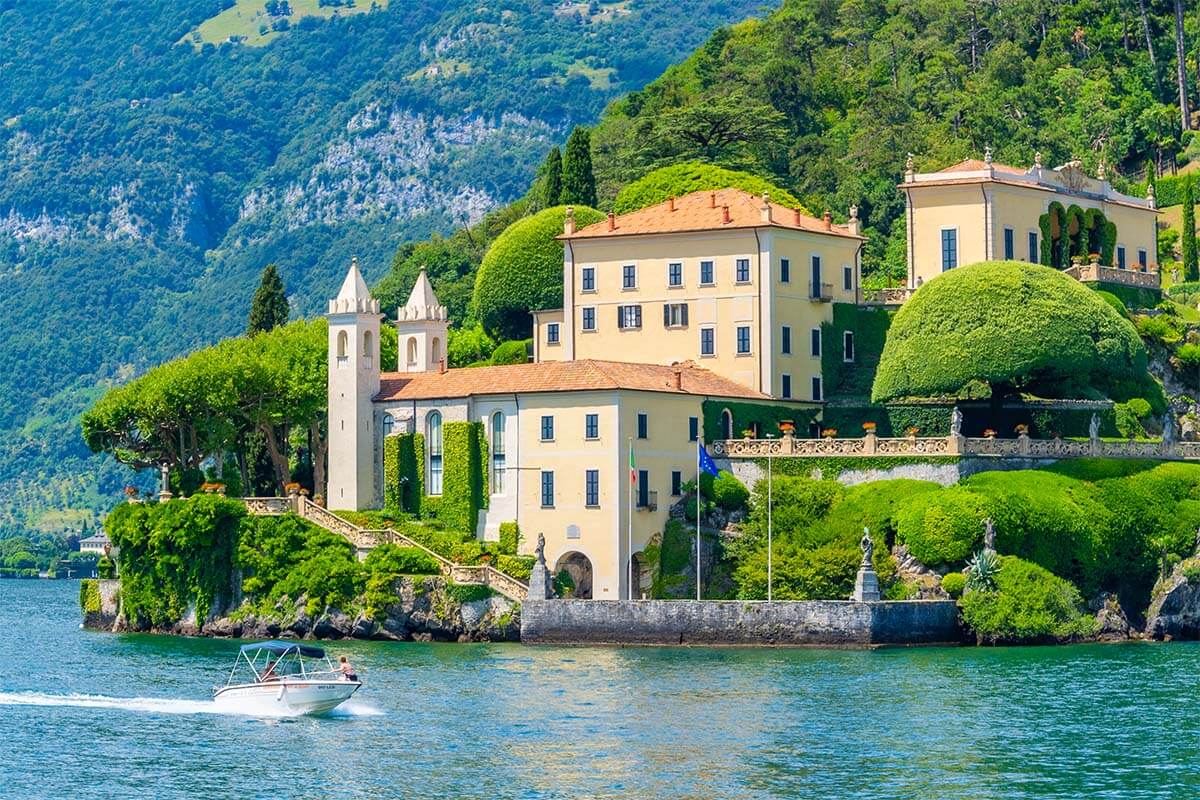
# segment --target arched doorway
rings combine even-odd
[[[728,440],[733,438],[733,417],[730,410],[727,408],[722,411],[720,418],[720,425],[722,438]]]
[[[652,589],[653,573],[650,565],[641,551],[632,556],[632,587],[631,598],[636,599],[652,599]]]
[[[558,576],[562,571],[567,573],[574,588],[565,593],[565,597],[577,599],[592,599],[593,570],[592,565],[588,557],[578,551],[572,551],[562,555],[557,561],[554,570],[554,575]]]

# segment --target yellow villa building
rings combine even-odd
[[[547,565],[573,574],[579,596],[606,599],[640,597],[649,587],[638,554],[665,526],[685,483],[695,479],[698,440],[772,434],[788,421],[800,436],[816,436],[827,393],[821,359],[853,364],[857,357],[853,330],[833,331],[834,305],[876,303],[860,286],[863,237],[854,207],[844,225],[805,214],[736,189],[696,192],[578,229],[569,209],[563,229],[563,308],[534,311],[532,361],[510,366],[446,369],[449,318],[422,271],[405,306],[397,310],[399,364],[379,364],[379,328],[383,314],[354,263],[329,308],[329,506],[339,510],[383,507],[388,436],[420,442],[418,485],[424,497],[442,501],[463,491],[446,435],[455,424],[470,423],[485,454],[476,463],[486,488],[473,520],[477,537],[495,541],[503,523],[518,523],[526,555],[544,535]],[[909,165],[900,186],[907,208],[909,287],[896,290],[883,302],[900,302],[917,286],[958,265],[1005,258],[1048,263],[1086,281],[1108,281],[1158,289],[1155,204],[1115,192],[1102,175],[1088,178],[1074,161],[1057,169],[1008,167],[986,159],[919,174]]]

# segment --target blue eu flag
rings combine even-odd
[[[707,473],[713,476],[717,476],[720,471],[702,443],[698,441],[698,463],[700,471]]]

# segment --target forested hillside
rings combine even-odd
[[[722,24],[742,19],[762,6],[758,0],[699,0],[683,14],[668,0],[577,3],[507,0],[484,4],[403,2],[307,17],[266,9],[272,34],[214,45],[212,38],[230,18],[231,1],[194,0],[61,4],[38,0],[0,0],[0,312],[7,334],[0,342],[0,530],[13,530],[45,508],[100,510],[128,479],[126,471],[87,455],[77,433],[77,412],[99,392],[169,357],[243,330],[251,293],[263,264],[277,262],[297,312],[313,312],[335,285],[352,252],[370,275],[381,275],[400,241],[460,226],[523,194],[543,153],[578,123],[593,121],[608,101],[651,80]],[[261,18],[256,5],[240,1],[232,13]]]

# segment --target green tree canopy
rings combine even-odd
[[[571,134],[568,140],[562,166],[562,188],[558,203],[593,207],[597,205],[596,183],[592,168],[590,134],[587,128],[578,125]]]
[[[534,185],[530,192],[533,210],[539,210],[559,204],[562,193],[563,166],[561,149],[556,146],[551,149],[539,171]]]
[[[539,309],[561,307],[562,300],[563,245],[555,238],[562,233],[566,206],[556,206],[515,222],[497,238],[484,257],[476,279],[473,303],[476,315],[490,334],[502,340],[526,338],[532,330],[530,312]],[[582,226],[604,219],[602,212],[585,206],[575,206],[574,211],[577,226]]]
[[[772,202],[791,208],[799,209],[805,213],[810,213],[797,198],[787,191],[756,175],[746,172],[727,169],[710,164],[695,161],[660,168],[652,171],[624,187],[618,194],[614,202],[614,211],[619,214],[625,213],[666,201],[669,197],[677,197],[696,191],[737,188],[758,196],[765,192],[769,194]]]
[[[287,323],[290,311],[284,286],[275,264],[271,263],[264,268],[261,276],[260,283],[253,296],[246,334],[252,334],[271,330]]]
[[[1030,393],[1047,397],[1091,397],[1107,394],[1119,400],[1148,391],[1147,353],[1133,326],[1095,292],[1054,269],[1021,262],[984,262],[949,271],[925,284],[897,313],[888,334],[872,391],[873,401],[913,397]]]

